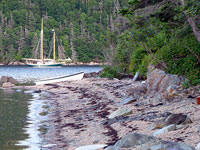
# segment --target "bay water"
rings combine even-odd
[[[42,122],[47,119],[44,112],[46,112],[48,107],[48,100],[42,97],[40,93],[34,93],[25,89],[20,89],[14,88],[16,89],[0,89],[0,150],[21,150],[25,149],[30,150],[37,150],[41,149],[42,141],[40,137],[42,125]],[[65,75],[71,74],[83,71],[87,73],[92,72],[99,72],[102,68],[98,66],[75,66],[56,68],[31,68],[24,66],[0,66],[0,78],[3,76],[11,76],[17,80],[21,82],[33,81],[46,78]]]
[[[101,70],[103,68],[100,66],[68,66],[49,68],[36,68],[25,66],[0,66],[0,77],[3,76],[10,76],[16,79],[21,82],[34,81],[42,79],[50,78],[59,76],[68,75],[75,73],[82,72],[82,71],[86,73],[95,72],[97,72]]]

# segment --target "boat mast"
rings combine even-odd
[[[44,63],[43,49],[43,19],[42,17],[41,30],[41,55],[42,63]]]
[[[53,30],[53,56],[55,62],[56,59],[56,45],[55,34],[55,30],[53,28],[52,32]]]

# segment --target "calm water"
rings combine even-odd
[[[28,114],[28,101],[33,97],[29,94],[24,94],[20,92],[16,92],[15,90],[4,90],[0,89],[0,149],[5,150],[16,150],[24,148],[24,146],[22,146],[16,147],[15,145],[17,140],[23,140],[29,137],[28,136],[28,135],[24,133],[24,129],[23,129],[27,124],[27,119],[28,119],[26,115]]]
[[[32,93],[32,91],[28,91],[12,89],[0,89],[0,150],[40,150],[44,144],[42,139],[40,135],[44,134],[44,128],[48,129],[49,128],[42,123],[47,120],[47,116],[48,112],[47,111],[49,107],[48,100],[45,100],[42,96],[44,92],[40,94],[36,93]]]
[[[47,119],[45,114],[48,114],[48,107],[50,107],[47,100],[41,96],[45,93],[37,94],[39,93],[32,93],[28,91],[13,89],[0,89],[0,150],[20,150],[24,149],[33,150],[40,150],[43,143],[39,135],[43,134],[42,130],[45,128],[42,123]],[[24,66],[0,66],[0,76],[11,76],[20,81],[27,81],[63,75],[75,73],[82,71],[87,73],[92,72],[97,72],[102,69],[99,67],[83,66],[79,66],[56,68],[31,68]]]
[[[34,68],[26,66],[0,66],[0,77],[3,76],[11,76],[18,80],[22,82],[31,81],[53,77],[65,75],[67,75],[80,72],[83,71],[86,73],[93,72],[97,72],[101,70],[102,68],[103,67],[95,66],[68,66],[57,68]]]

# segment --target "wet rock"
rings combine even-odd
[[[139,133],[132,132],[124,137],[120,140],[113,146],[106,148],[106,150],[123,150],[128,149],[128,148],[132,150],[132,149],[137,150],[194,150],[194,148],[190,146],[183,143],[177,143],[168,141],[164,141],[160,139],[153,136],[146,135],[142,134],[137,134]]]
[[[3,76],[1,78],[1,82],[2,84],[8,82],[10,82],[12,84],[16,84],[17,83],[17,79],[16,81],[13,77]]]
[[[152,134],[155,136],[163,134],[167,132],[176,130],[176,125],[174,124],[170,124],[172,125],[169,125],[159,130]]]
[[[17,79],[16,81],[13,77],[8,77],[8,82],[13,83],[11,84],[16,84],[17,83]]]
[[[129,115],[132,114],[132,109],[131,109],[127,107],[122,107],[117,110],[111,113],[108,117],[110,119],[112,119],[116,117]]]
[[[5,88],[10,88],[15,86],[13,84],[9,82],[6,82],[2,84],[2,87]]]
[[[33,93],[41,93],[41,90],[40,89],[38,90],[33,91]]]
[[[1,78],[1,82],[2,84],[6,82],[8,82],[8,77],[6,76],[2,76]]]
[[[107,146],[108,145],[102,144],[97,144],[93,145],[89,145],[80,147],[75,149],[76,150],[98,150],[103,148]]]
[[[123,105],[132,104],[130,103],[136,102],[136,98],[134,97],[129,97],[125,99],[119,104]]]

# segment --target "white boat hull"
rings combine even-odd
[[[37,64],[26,64],[30,67],[41,68],[56,67],[60,67],[63,65],[60,63],[49,63],[41,64],[43,63],[39,63]]]
[[[63,76],[52,78],[41,80],[35,82],[36,86],[37,85],[49,84],[58,82],[67,81],[79,80],[83,79],[84,73],[85,72],[82,72],[78,73],[69,75]]]

